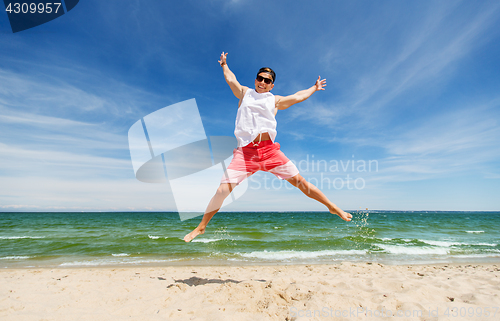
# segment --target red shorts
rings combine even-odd
[[[240,147],[234,150],[232,160],[221,180],[221,183],[232,183],[239,184],[246,178],[251,175],[260,170],[272,173],[282,179],[288,179],[300,173],[297,168],[280,150],[280,144],[267,140],[257,144],[251,143],[244,147]]]

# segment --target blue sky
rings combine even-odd
[[[256,71],[263,66],[271,66],[277,73],[274,94],[287,95],[311,86],[319,75],[327,80],[327,90],[314,94],[309,100],[278,113],[278,141],[287,156],[302,166],[301,173],[308,180],[319,185],[329,198],[344,209],[427,210],[500,210],[500,75],[500,3],[496,1],[223,1],[97,1],[82,1],[64,16],[35,28],[12,34],[5,12],[0,18],[0,211],[161,211],[176,210],[169,184],[146,184],[135,179],[128,146],[128,130],[139,119],[163,107],[192,98],[196,99],[207,136],[232,135],[238,102],[225,82],[218,61],[221,51],[228,52],[228,64],[243,85],[252,86]],[[253,177],[245,194],[224,210],[260,211],[323,210],[322,206],[276,180],[271,174],[263,173]]]

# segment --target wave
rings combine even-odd
[[[500,257],[500,251],[494,250],[493,251],[491,251],[495,253],[481,253],[469,254],[465,254],[457,256],[457,257],[464,258],[496,258]]]
[[[491,243],[472,243],[454,242],[438,241],[434,241],[422,240],[422,242],[427,243],[427,244],[441,247],[445,247],[462,246],[487,246],[494,247],[498,245],[499,244]]]
[[[201,243],[208,243],[220,241],[224,240],[226,239],[205,239],[201,238],[199,239],[195,239],[190,242],[198,243],[196,242]]]
[[[467,243],[455,242],[440,241],[426,240],[421,240],[421,242],[431,245],[441,247],[450,247],[460,245],[468,245]]]
[[[153,235],[148,235],[148,238],[154,240],[163,239],[167,240],[170,239],[170,241],[179,239],[183,240],[183,238],[173,237],[172,237],[164,236],[166,237]]]
[[[179,261],[181,259],[150,259],[128,258],[124,258],[123,260],[117,259],[101,259],[97,260],[81,261],[65,262],[58,265],[61,267],[68,267],[89,266],[97,266],[120,265],[137,265],[150,264],[167,263]]]
[[[126,253],[119,253],[115,254],[112,254],[112,256],[117,257],[123,257],[130,256],[130,254]]]
[[[7,240],[24,239],[42,239],[46,237],[40,236],[9,236],[11,237],[0,236],[0,240]]]
[[[432,254],[437,255],[435,254],[445,255],[449,254],[448,250],[445,248],[426,247],[408,246],[389,245],[385,244],[374,244],[390,254],[395,254],[418,255],[428,255]]]
[[[310,259],[314,258],[330,256],[349,255],[359,255],[366,254],[366,250],[333,250],[311,251],[295,251],[291,250],[283,251],[263,251],[258,251],[247,253],[235,253],[243,257],[249,258],[253,258],[269,260],[278,260],[301,259]]]
[[[0,257],[0,260],[20,260],[33,258],[33,256],[9,256],[5,257]]]
[[[467,233],[483,233],[485,232],[481,230],[479,231],[464,231]]]
[[[489,246],[494,247],[498,246],[498,244],[490,243],[476,243],[478,244],[473,244],[471,245],[480,246]]]

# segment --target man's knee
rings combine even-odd
[[[222,183],[224,184],[220,184],[220,185],[218,188],[216,193],[221,196],[225,197],[229,195],[231,193],[232,189],[231,185],[230,184]]]
[[[293,185],[297,187],[304,184],[304,180],[306,180],[299,174],[298,174],[286,180],[291,183]]]

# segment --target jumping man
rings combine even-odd
[[[273,88],[276,77],[275,72],[269,68],[260,68],[255,81],[255,89],[243,86],[238,82],[235,75],[229,68],[226,61],[227,53],[222,52],[219,62],[223,70],[224,76],[233,93],[239,100],[239,104],[234,133],[238,142],[238,148],[234,151],[232,160],[225,173],[215,194],[209,203],[201,222],[193,231],[184,237],[185,242],[189,242],[197,236],[204,233],[207,225],[211,219],[218,211],[226,198],[238,184],[251,175],[260,170],[269,172],[299,188],[305,195],[325,205],[331,214],[335,214],[346,221],[350,221],[352,216],[335,205],[315,186],[304,179],[299,173],[297,168],[280,150],[280,145],[275,142],[277,123],[275,117],[278,110],[284,110],[297,103],[304,101],[317,91],[325,90],[326,80],[319,77],[313,86],[289,96],[282,96],[274,95],[270,92]]]

